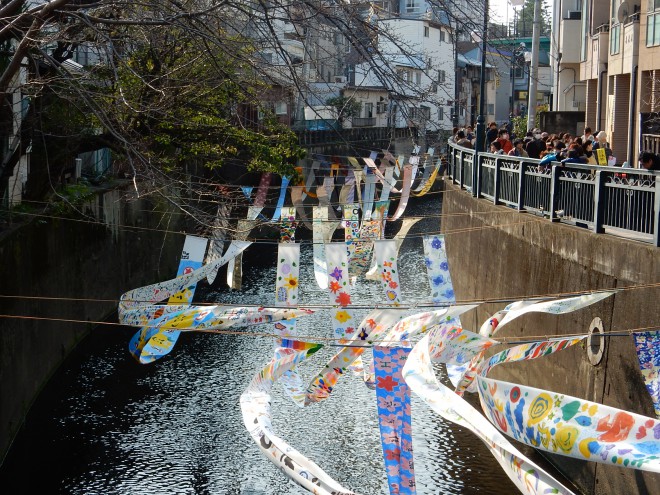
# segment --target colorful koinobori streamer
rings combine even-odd
[[[420,192],[427,184],[432,173],[435,169],[435,167],[431,165],[432,160],[431,157],[425,156],[424,159],[423,172],[417,187],[411,189],[412,194]]]
[[[228,228],[230,209],[225,203],[219,203],[218,210],[214,223],[209,247],[205,262],[206,264],[210,264],[219,259],[220,259],[224,242],[224,231]],[[245,240],[248,234],[247,230],[254,224],[253,221],[259,216],[265,219],[256,208],[262,208],[265,202],[272,175],[271,173],[264,173],[261,177],[254,203],[254,209],[248,211],[247,221],[238,223],[237,229],[239,233],[237,238]],[[217,275],[217,271],[209,274],[207,278],[209,284],[213,284]],[[233,285],[233,278],[229,285]],[[232,260],[232,272],[234,263]],[[243,256],[239,253],[239,257]]]
[[[375,372],[377,407],[380,433],[385,467],[389,484],[390,494],[407,495],[416,495],[413,456],[410,392],[408,387],[401,374],[402,369],[411,348],[379,347],[373,347]]]
[[[421,197],[425,195],[429,192],[436,180],[439,171],[441,166],[441,160],[442,159],[438,158],[435,165],[432,170],[431,176],[427,178],[425,182],[421,183],[411,194],[415,197]]]
[[[433,371],[431,353],[431,348],[444,345],[441,334],[431,332],[422,338],[412,350],[403,369],[403,376],[409,387],[437,413],[444,418],[470,430],[486,445],[509,477],[522,493],[528,494],[553,493],[569,494],[573,493],[523,455],[482,415],[461,397],[455,394],[447,387],[439,383]],[[485,349],[495,341],[475,341],[479,344],[471,351],[475,353]],[[436,361],[442,361],[444,356],[439,352]],[[443,359],[451,363],[453,359]],[[452,364],[461,364],[457,360]]]
[[[173,296],[181,293],[187,298],[192,286],[244,250],[251,243],[243,241],[234,241],[220,260],[170,280],[131,290],[121,296],[118,310],[119,322],[124,325],[154,328],[157,332],[149,332],[131,344],[133,354],[139,357],[141,363],[148,363],[160,358],[170,352],[176,340],[173,331],[200,331],[209,332],[225,330],[234,326],[254,325],[289,319],[311,314],[312,311],[297,308],[285,309],[225,306],[221,305],[205,306],[190,305],[185,298],[175,300]],[[180,304],[152,304],[168,298],[170,302],[176,302]]]
[[[244,424],[253,439],[265,456],[295,482],[310,492],[319,495],[355,495],[352,491],[345,489],[335,481],[316,464],[302,455],[275,434],[273,429],[270,409],[271,399],[271,392],[273,384],[281,375],[320,349],[322,345],[307,343],[282,341],[282,346],[291,346],[293,353],[277,359],[273,359],[262,371],[255,375],[245,392],[241,395],[240,402]]]
[[[642,375],[647,389],[653,402],[656,416],[660,418],[660,332],[657,331],[653,332],[645,332],[633,334],[636,351]]]
[[[339,305],[331,311],[331,322],[334,336],[339,339],[342,344],[353,338],[358,327],[353,310],[345,307],[351,304],[351,297],[348,264],[348,254],[344,243],[326,243],[325,249],[327,277],[329,282],[327,287],[329,296],[329,303]]]
[[[410,230],[417,222],[421,220],[421,217],[415,217],[411,218],[403,218],[399,231],[394,235],[393,239],[396,243],[396,253],[397,257],[402,244],[407,235]],[[372,260],[372,264],[368,272],[366,273],[365,278],[372,280],[380,280],[380,275],[378,272],[378,267],[375,257]]]
[[[655,419],[566,395],[478,376],[478,390],[484,412],[501,431],[515,439],[535,448],[570,457],[660,473],[660,421]]]
[[[217,209],[217,212],[212,225],[207,254],[205,260],[206,264],[211,263],[221,258],[224,246],[224,242],[226,238],[226,233],[229,226],[229,217],[231,213],[231,208],[226,202],[220,202]],[[217,274],[217,272],[208,275],[207,279],[209,284],[213,284]]]
[[[282,175],[280,190],[280,192],[273,216],[270,223],[276,223],[280,220],[281,216],[281,210],[284,205],[287,190],[290,178]]]
[[[355,242],[359,237],[360,233],[359,210],[359,206],[354,203],[343,205],[343,223],[345,235],[344,235],[346,247],[348,254],[348,259],[353,258],[355,250]]]
[[[429,284],[431,289],[431,300],[437,303],[442,303],[455,304],[455,294],[451,278],[444,235],[431,235],[423,237],[423,246],[425,257],[425,262]],[[468,365],[457,366],[447,365],[447,370],[448,376],[453,385],[456,387]],[[444,322],[445,325],[461,327],[461,321],[457,318],[454,320]]]
[[[370,168],[365,168],[365,188],[363,196],[362,211],[363,221],[371,219],[374,203],[375,194],[376,190],[376,186],[378,179]]]
[[[404,212],[407,206],[410,194],[411,186],[411,179],[413,171],[412,169],[412,165],[408,164],[404,166],[403,180],[403,184],[401,194],[397,208],[394,214],[391,219],[391,221],[396,221]]]
[[[178,339],[180,331],[174,330],[163,330],[159,327],[145,326],[138,331],[129,342],[129,352],[139,362],[145,364],[152,362],[170,352]],[[177,277],[190,273],[201,267],[207,245],[207,239],[188,235],[185,239],[181,257],[177,273]],[[168,304],[191,304],[197,284],[195,282],[169,298]]]
[[[324,290],[328,288],[328,280],[327,265],[324,253],[324,245],[330,242],[334,233],[340,222],[332,222],[328,221],[328,212],[326,207],[313,206],[313,250],[314,272],[315,278],[319,287]]]
[[[247,220],[240,220],[237,225],[237,231],[235,235],[236,241],[240,242],[245,240],[256,223],[255,221],[264,207],[258,206],[252,206],[248,207]],[[230,288],[238,290],[242,287],[242,253],[238,253],[237,256],[231,258],[228,263],[227,270],[227,283]]]

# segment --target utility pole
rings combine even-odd
[[[539,52],[542,4],[541,0],[535,0],[532,43],[531,64],[529,78],[529,88],[528,111],[527,130],[529,131],[536,127],[537,93],[538,70],[539,60]]]

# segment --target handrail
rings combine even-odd
[[[475,150],[449,143],[447,151],[448,161],[448,174],[452,181],[476,197],[489,199],[495,204],[500,204],[549,218],[553,222],[559,222],[590,229],[597,233],[604,233],[650,243],[660,248],[660,173],[639,169],[580,164],[562,164],[558,162],[542,166],[540,160],[481,152],[475,159]]]

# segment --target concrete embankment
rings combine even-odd
[[[100,224],[55,218],[38,217],[0,237],[0,278],[3,287],[0,302],[0,391],[0,461],[4,457],[30,406],[45,383],[76,343],[94,327],[93,323],[106,319],[116,310],[118,297],[128,289],[169,278],[175,274],[185,236],[165,232],[176,228],[174,222],[162,221],[164,216],[151,212],[156,207],[148,201],[123,202],[119,191],[112,191],[99,196],[90,207],[89,213],[99,218]],[[112,332],[116,326],[98,326],[95,331]]]
[[[445,179],[442,209],[442,230],[446,233],[447,247],[457,299],[512,298],[610,288],[623,289],[615,295],[580,311],[562,316],[526,315],[503,328],[500,336],[551,336],[585,333],[601,319],[604,332],[624,332],[632,329],[657,328],[660,323],[660,287],[633,289],[636,285],[660,283],[660,250],[647,244],[590,232],[585,229],[559,224],[473,197]],[[632,336],[606,337],[599,362],[599,339],[594,339],[591,346],[591,360],[586,345],[574,347],[538,360],[500,366],[493,371],[492,377],[582,398],[653,417],[654,410],[640,373]],[[660,476],[630,469],[572,459],[550,453],[549,459],[586,494],[642,494],[659,493]],[[467,328],[478,329],[481,323],[505,303],[483,305],[461,319]]]

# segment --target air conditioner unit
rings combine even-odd
[[[335,79],[335,83],[346,83],[346,77],[344,76],[335,76],[334,81]]]
[[[567,16],[564,18],[567,20],[580,20],[581,18],[581,11],[567,11]]]

